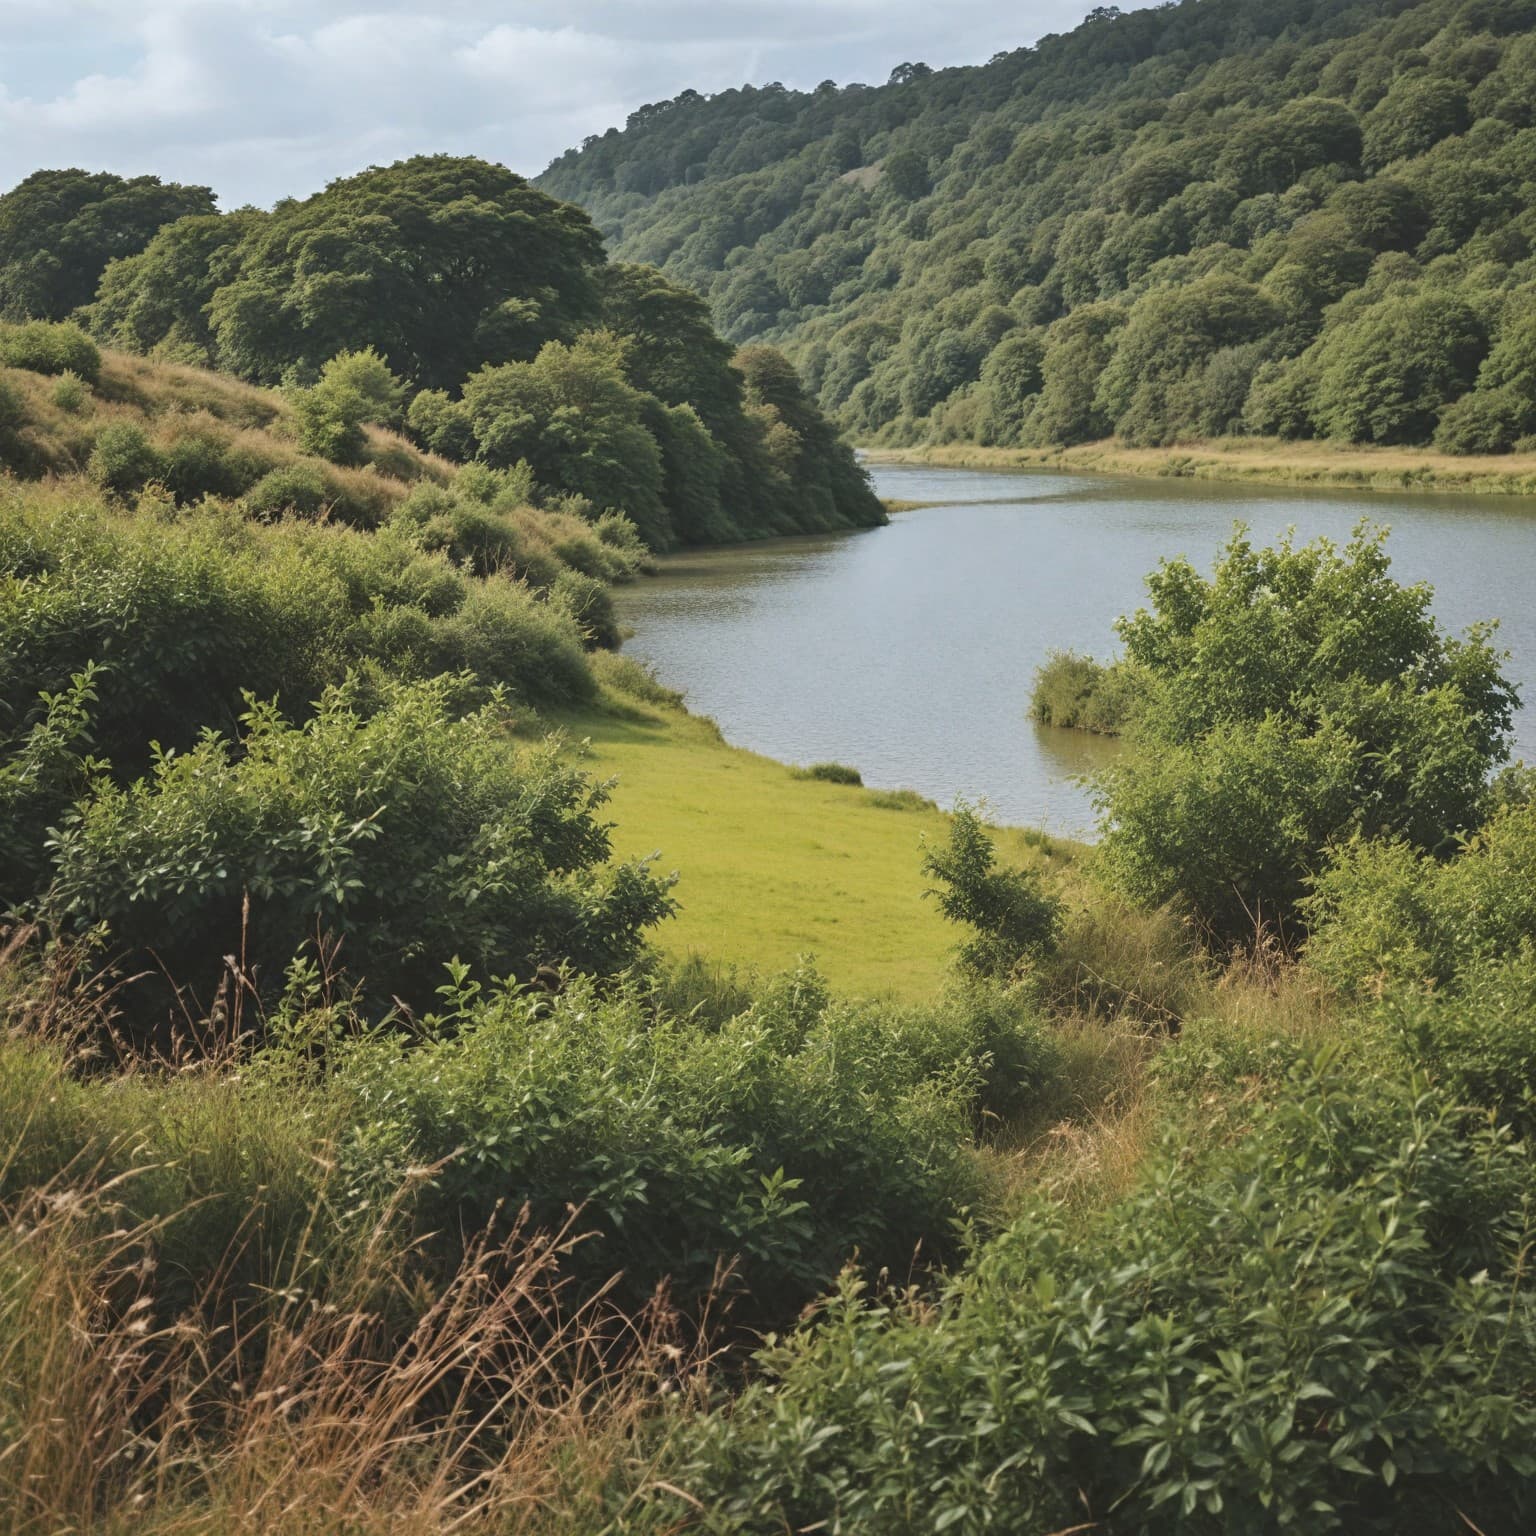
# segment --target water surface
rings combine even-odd
[[[1342,542],[1362,516],[1390,525],[1395,575],[1434,584],[1437,615],[1451,629],[1497,617],[1513,675],[1536,706],[1536,499],[1300,491],[1052,473],[879,466],[874,477],[881,496],[936,504],[897,515],[888,528],[690,552],[663,560],[660,575],[619,592],[622,619],[635,631],[625,650],[651,663],[664,683],[684,691],[691,709],[715,717],[729,741],[791,763],[837,760],[857,766],[870,786],[914,788],[948,806],[958,797],[983,798],[997,820],[1083,835],[1093,824],[1080,776],[1115,748],[1104,740],[1035,726],[1026,716],[1032,674],[1053,647],[1110,655],[1115,617],[1142,605],[1144,576],[1165,556],[1187,555],[1204,570],[1239,519],[1264,543],[1293,525],[1303,540],[1324,534]],[[1527,708],[1517,720],[1518,753],[1536,761],[1536,710]]]

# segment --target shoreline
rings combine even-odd
[[[1163,448],[1136,448],[1105,440],[1063,448],[997,448],[968,443],[909,448],[861,447],[861,461],[867,464],[903,464],[976,469],[1040,468],[1083,473],[1399,493],[1427,492],[1536,498],[1536,453],[1458,457],[1427,449],[1339,446],[1313,441],[1291,443],[1270,439],[1234,439],[1181,444]]]

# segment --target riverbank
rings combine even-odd
[[[1428,449],[1334,445],[1322,441],[1291,442],[1274,439],[1221,439],[1157,448],[1137,448],[1106,440],[1063,448],[997,448],[965,443],[903,449],[871,448],[864,450],[865,462],[979,469],[1042,468],[1150,477],[1386,491],[1438,491],[1459,494],[1536,495],[1536,453],[1458,457]]]
[[[923,896],[922,844],[947,838],[950,818],[920,798],[796,777],[787,765],[728,744],[708,719],[607,689],[602,707],[555,720],[574,743],[586,743],[586,766],[599,777],[617,780],[604,818],[614,823],[613,850],[623,860],[659,853],[658,868],[679,871],[679,912],[656,931],[655,942],[670,959],[706,956],[710,963],[772,973],[810,953],[838,992],[916,1002],[932,999],[944,985],[960,935]],[[1062,870],[1074,863],[1081,846],[1024,829],[1002,828],[994,832],[1000,858],[1008,864]]]

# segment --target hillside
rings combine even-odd
[[[346,468],[368,462],[366,427],[395,427],[435,455],[531,476],[530,496],[590,516],[625,514],[651,548],[878,524],[884,515],[864,476],[780,355],[764,347],[736,351],[716,335],[698,298],[649,270],[611,262],[587,217],[500,166],[470,157],[423,155],[336,181],[312,197],[219,215],[204,190],[74,171],[39,171],[0,197],[0,319],[37,325],[73,320],[111,348],[285,390],[308,449]],[[35,467],[8,454],[0,463],[26,474]]]
[[[1431,0],[1415,5],[1319,0],[1188,0],[1128,14],[1098,9],[1076,30],[962,70],[904,66],[882,87],[826,85],[809,94],[768,86],[658,103],[553,163],[539,184],[588,208],[622,259],[651,262],[706,295],[726,336],[782,343],[838,423],[868,440],[1045,447],[1116,435],[1135,445],[1235,434],[1437,446],[1451,453],[1504,453],[1536,434],[1536,212],[1536,8],[1526,0]]]

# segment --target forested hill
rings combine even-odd
[[[865,476],[780,353],[762,346],[735,350],[717,335],[701,299],[651,269],[611,262],[585,213],[550,197],[504,167],[473,158],[428,154],[336,181],[313,197],[219,215],[209,189],[71,170],[40,170],[0,197],[0,320],[27,322],[19,333],[0,337],[0,365],[80,372],[68,358],[96,351],[78,325],[109,347],[162,362],[214,369],[256,386],[283,387],[304,452],[342,468],[368,467],[367,427],[404,429],[420,449],[514,477],[534,506],[596,520],[625,513],[650,548],[877,524],[885,515]],[[83,470],[95,450],[89,432],[28,444],[32,424],[20,407],[0,423],[0,471]],[[263,473],[250,463],[203,485],[216,494],[244,495]]]
[[[864,438],[1027,444],[1086,441],[1110,433],[1144,444],[1233,433],[1438,445],[1453,452],[1504,451],[1536,432],[1536,0],[1263,0],[1186,0],[1129,14],[1097,9],[1077,30],[960,70],[904,65],[881,88],[827,83],[807,94],[774,85],[659,103],[552,164],[540,185],[589,209],[622,258],[654,263],[707,296],[727,337],[782,342],[827,410]]]

